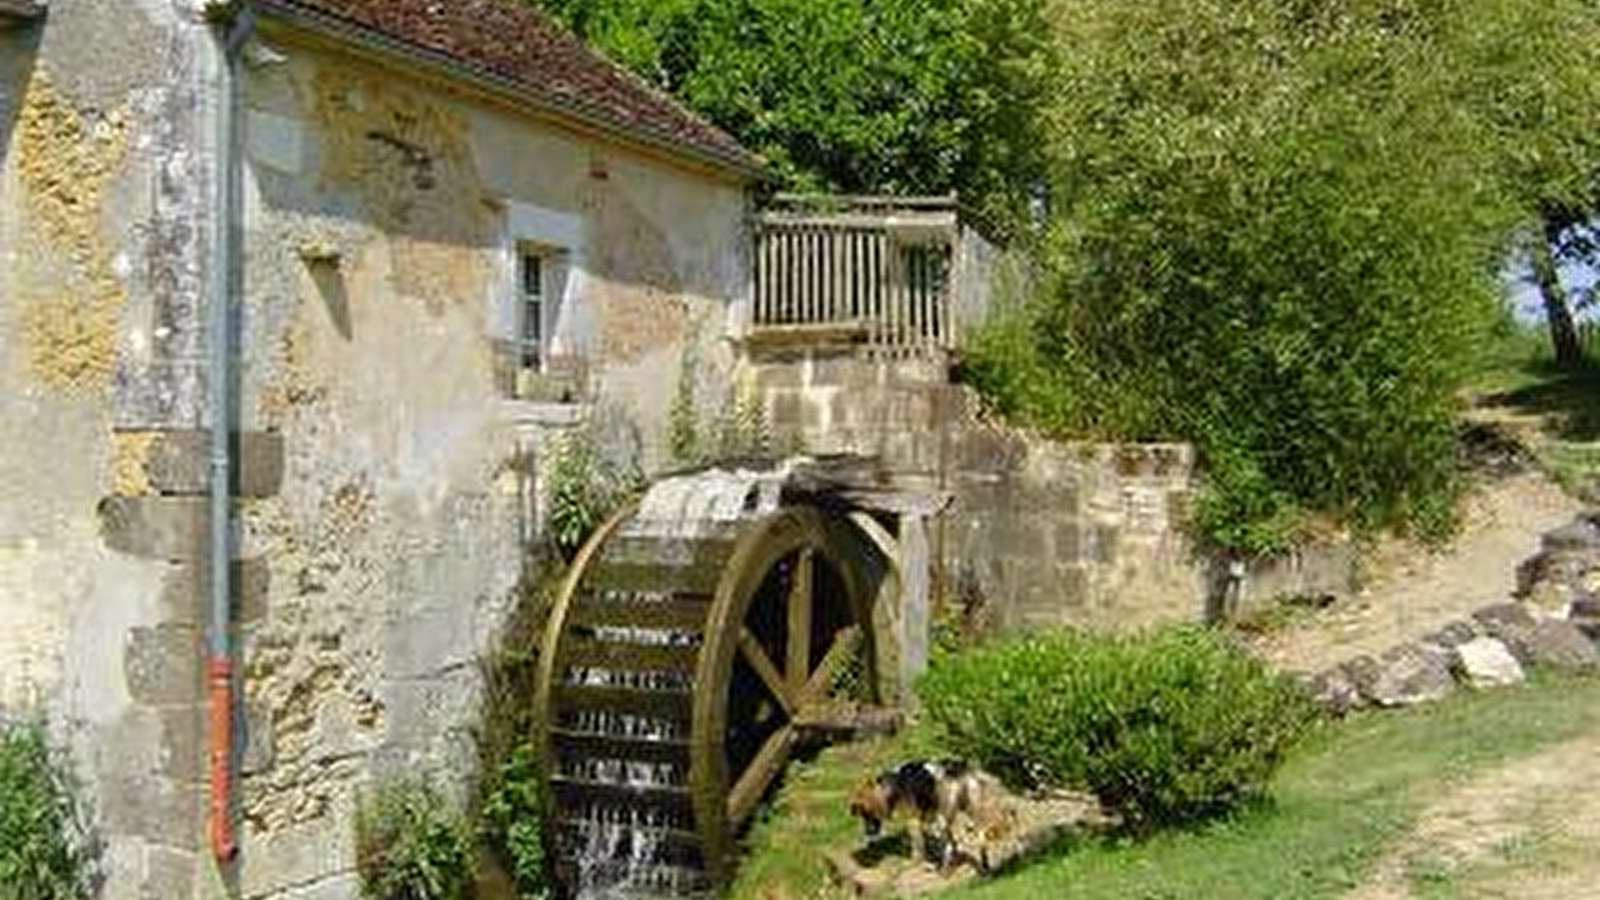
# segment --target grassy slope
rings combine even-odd
[[[1456,780],[1495,763],[1580,734],[1600,731],[1600,680],[1545,679],[1533,685],[1476,696],[1466,696],[1415,711],[1366,715],[1328,727],[1303,746],[1278,778],[1276,806],[1195,832],[1163,835],[1144,843],[1090,842],[1012,874],[951,895],[958,898],[1175,898],[1290,900],[1336,897],[1358,884],[1375,857],[1427,803]],[[732,895],[735,900],[790,900],[833,896],[819,852],[826,847],[849,847],[859,836],[845,811],[845,794],[853,781],[913,749],[878,744],[838,749],[796,772],[782,792],[777,813],[757,827],[751,838],[753,849]]]

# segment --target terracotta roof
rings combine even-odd
[[[765,164],[731,137],[591,49],[524,0],[254,0],[260,13],[321,33],[397,51],[445,66],[546,111],[747,177],[764,176]]]

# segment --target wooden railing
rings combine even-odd
[[[957,271],[957,230],[953,201],[937,198],[889,207],[862,205],[868,198],[858,198],[842,212],[792,208],[767,212],[758,217],[755,244],[755,293],[754,324],[758,330],[779,328],[858,329],[867,348],[901,356],[953,348],[956,339],[953,309]]]

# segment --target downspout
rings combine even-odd
[[[238,845],[233,825],[234,785],[235,674],[232,611],[232,530],[234,393],[237,374],[234,342],[236,298],[242,282],[239,215],[242,178],[240,136],[237,113],[239,52],[254,28],[254,15],[248,3],[208,5],[205,10],[214,23],[211,67],[214,74],[213,116],[215,157],[213,171],[211,249],[208,292],[210,438],[209,445],[209,617],[207,673],[209,706],[209,830],[213,856],[225,865],[237,857]]]

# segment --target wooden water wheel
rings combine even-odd
[[[757,515],[699,519],[693,514],[665,521],[628,509],[601,528],[576,557],[554,606],[542,648],[536,703],[545,770],[550,782],[559,875],[567,884],[618,881],[605,867],[628,867],[640,893],[682,893],[727,882],[739,831],[781,774],[793,751],[834,719],[847,686],[858,702],[875,692],[868,573],[860,560],[871,552],[845,518],[803,504]]]

